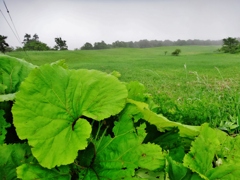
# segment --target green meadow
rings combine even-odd
[[[239,129],[238,125],[240,117],[240,96],[239,92],[240,72],[240,54],[229,54],[219,53],[217,50],[220,46],[184,46],[176,47],[171,46],[165,47],[139,49],[131,48],[96,50],[62,51],[48,51],[44,52],[30,51],[26,53],[22,52],[12,52],[7,55],[24,59],[36,65],[54,62],[61,59],[65,60],[69,68],[76,69],[82,68],[89,69],[95,69],[110,73],[117,70],[121,75],[120,79],[125,82],[134,81],[140,81],[146,88],[146,92],[151,94],[157,105],[156,111],[164,115],[171,120],[188,124],[199,125],[205,122],[209,122],[211,126],[218,127],[230,133],[236,133]],[[179,56],[172,56],[171,52],[178,48],[182,50]]]

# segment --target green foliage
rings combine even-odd
[[[98,50],[99,49],[107,49],[110,47],[103,41],[99,42],[95,42],[94,45],[94,49]]]
[[[24,53],[18,52],[8,53],[12,56],[24,58],[37,65],[41,65],[45,63],[49,63],[61,59],[65,59],[68,66],[73,69],[83,68],[100,70],[109,73],[115,70],[121,73],[120,80],[125,82],[134,81],[138,81],[146,87],[147,91],[151,93],[152,97],[159,108],[155,108],[159,114],[162,114],[170,120],[192,125],[199,125],[205,122],[209,122],[211,127],[218,127],[223,120],[224,125],[226,121],[235,122],[239,119],[240,105],[239,99],[240,95],[239,91],[240,85],[239,86],[240,76],[237,75],[240,71],[239,61],[240,54],[231,54],[219,53],[213,52],[221,46],[190,46],[170,47],[138,49],[125,48],[94,51],[59,51],[37,52],[32,51],[28,53],[32,60],[30,61]],[[179,48],[183,51],[177,59],[173,56],[164,55],[164,51],[172,52],[172,50]],[[216,71],[217,67],[221,74]],[[237,127],[235,132],[240,131]],[[183,68],[185,64],[188,68]]]
[[[232,54],[240,52],[240,42],[235,38],[230,37],[223,39],[223,45],[221,49],[221,51],[223,51],[225,53],[230,53]]]
[[[26,33],[24,37],[24,39],[23,43],[26,43],[30,41],[31,39],[31,35]]]
[[[59,165],[72,163],[77,155],[77,151],[86,148],[87,144],[86,140],[90,137],[91,127],[85,118],[91,118],[98,121],[107,118],[112,115],[119,113],[125,104],[125,99],[127,96],[127,92],[124,86],[114,77],[97,71],[79,70],[68,70],[55,65],[46,65],[33,70],[21,86],[21,91],[17,94],[16,101],[13,107],[14,124],[19,137],[22,139],[28,139],[28,143],[33,147],[32,152],[42,166],[49,168]],[[47,108],[52,110],[46,113]],[[27,132],[26,129],[32,129]],[[29,119],[34,120],[29,122]],[[61,145],[61,150],[58,146]]]
[[[30,51],[28,50],[32,51],[30,50],[35,51],[45,51],[50,50],[50,47],[46,46],[48,45],[44,43],[40,41],[39,42],[39,38],[37,34],[34,34],[32,39],[31,40],[31,36],[30,34],[26,34],[24,37],[24,45],[22,49],[25,50]],[[22,50],[20,49],[15,49],[18,50]]]
[[[163,180],[167,179],[165,177],[165,173],[162,171],[163,172],[159,171],[152,171],[144,169],[140,169],[136,171],[136,177],[134,178],[128,178],[131,179],[139,179],[144,180],[142,179],[147,180]]]
[[[142,39],[144,40],[134,41],[136,42],[131,41],[127,42],[121,41],[116,41],[111,44],[108,44],[108,47],[115,48],[149,48],[153,47],[172,46],[184,46],[189,45],[187,46],[198,45],[202,46],[217,45],[222,45],[222,44],[221,40],[196,40],[198,39],[190,40],[180,40],[180,39],[176,41],[164,40],[165,41],[153,40]],[[100,42],[95,42],[98,43]],[[103,49],[105,48],[100,48]]]
[[[28,41],[28,42],[24,44],[23,49],[27,51],[31,50],[34,51],[45,51],[50,50],[50,47],[46,46],[48,45],[44,43],[39,41],[33,40],[32,40]]]
[[[55,168],[50,170],[48,169],[46,169],[37,164],[31,164],[27,163],[29,164],[23,164],[17,168],[17,178],[25,180],[34,179],[42,180],[49,179],[68,180],[72,179],[71,178],[69,172],[69,168],[64,166],[59,168]]]
[[[239,123],[238,118],[234,119],[235,118],[231,118],[231,120],[227,121],[229,120],[221,121],[218,128],[222,130],[227,132],[228,133],[232,135],[235,133],[239,133]]]
[[[240,115],[239,111],[240,103],[239,99],[240,95],[236,86],[235,82],[231,82],[235,84],[229,84],[229,82],[225,80],[217,81],[213,83],[206,80],[201,80],[202,77],[198,76],[199,80],[197,81],[188,82],[187,86],[185,90],[186,94],[178,95],[174,97],[170,94],[160,93],[156,95],[156,101],[159,106],[157,112],[162,114],[169,119],[175,121],[191,125],[199,125],[208,122],[211,127],[218,127],[222,130],[226,131],[230,134],[239,133],[239,119]]]
[[[6,145],[8,144],[2,144],[4,145],[0,145],[0,169],[0,179],[16,179],[16,168],[21,165],[25,163],[28,163],[33,162],[33,158],[31,154],[30,147],[26,144],[12,144]]]
[[[65,40],[61,40],[63,39],[60,37],[59,38],[55,38],[56,45],[54,47],[55,50],[68,50],[68,47]]]
[[[207,124],[201,126],[200,134],[192,144],[191,150],[184,158],[184,166],[190,168],[193,172],[197,172],[203,179],[208,179],[212,180],[219,179],[237,179],[240,175],[240,165],[239,152],[238,154],[239,148],[239,144],[240,140],[239,137],[235,138],[230,137],[226,134],[216,129],[209,128]]]
[[[181,50],[180,49],[176,49],[176,50],[172,52],[173,57],[174,56],[178,56],[181,52]]]
[[[21,83],[28,75],[30,71],[34,68],[34,65],[30,64],[25,61],[8,56],[1,56],[0,54],[0,84],[0,96],[12,93],[14,93],[18,90]]]
[[[93,48],[92,44],[87,42],[87,43],[84,44],[81,48],[81,50],[92,50]]]
[[[6,48],[5,46],[5,51],[8,52],[13,52],[15,50],[14,47],[10,46],[12,47],[7,46]]]
[[[133,106],[127,106],[121,114],[120,113],[119,121],[115,123],[113,130],[113,137],[109,136],[102,136],[93,141],[95,145],[94,145],[96,154],[95,155],[94,162],[83,172],[81,172],[81,176],[83,176],[83,179],[112,179],[131,178],[135,173],[135,168],[143,168],[149,170],[154,170],[159,169],[163,170],[165,164],[165,160],[164,156],[160,147],[154,144],[142,144],[143,141],[146,135],[145,130],[146,125],[142,123],[139,127],[135,127],[132,118],[134,118],[132,113],[136,113],[136,108]]]
[[[167,168],[167,172],[168,172],[169,179],[173,180],[177,179],[190,180],[202,180],[202,179],[198,174],[191,171],[180,162],[174,160],[170,157],[167,157],[168,162],[169,164]]]
[[[8,87],[12,82],[7,82],[10,73],[6,74],[0,89],[4,94],[17,92],[12,109],[13,117],[13,122],[8,122],[15,127],[20,140],[11,144],[4,140],[4,136],[0,136],[4,144],[0,144],[0,179],[71,179],[88,180],[93,179],[102,180],[135,179],[154,180],[159,179],[163,180],[168,179],[198,180],[203,179],[237,179],[240,175],[240,137],[232,137],[218,129],[212,129],[206,124],[199,126],[191,126],[171,121],[162,115],[156,113],[157,107],[150,95],[146,93],[143,85],[137,82],[123,83],[113,75],[94,70],[81,69],[77,70],[69,70],[62,61],[37,67],[20,60],[12,58],[7,61],[10,65],[4,64],[10,69],[12,64],[23,64],[19,73],[20,77],[15,79],[17,85],[10,91]],[[4,122],[6,116],[11,117],[11,111],[6,111],[5,106],[11,107],[11,100],[0,103],[0,120]],[[23,75],[22,70],[28,71]]]
[[[5,137],[7,133],[6,127],[7,128],[11,126],[11,124],[7,122],[6,121],[4,117],[4,113],[5,113],[1,108],[0,110],[0,145],[4,144]]]
[[[15,132],[12,132],[9,130],[15,128],[10,124],[12,121],[12,116],[8,114],[11,109],[11,108],[8,102],[12,102],[15,98],[15,94],[19,89],[19,87],[22,81],[27,77],[29,73],[34,67],[33,65],[22,60],[14,58],[7,56],[1,56],[0,54],[0,144],[3,144],[5,140],[7,133],[7,129],[5,128],[8,128],[8,133],[14,136]]]
[[[5,36],[0,35],[0,52],[5,53],[7,49],[8,45],[9,47],[8,42],[7,44],[5,40],[8,38]]]
[[[199,131],[199,126],[194,126],[184,125],[180,123],[169,121],[168,119],[161,115],[155,113],[150,110],[147,104],[129,99],[128,102],[129,102],[136,105],[139,110],[143,115],[143,118],[151,124],[155,125],[160,132],[165,132],[166,130],[170,130],[174,128],[174,127],[178,127],[180,136],[185,137],[192,138],[198,135]]]

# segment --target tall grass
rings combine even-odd
[[[234,130],[233,132],[239,132],[240,108],[240,101],[239,82],[238,82],[232,78],[224,78],[218,68],[215,68],[217,73],[219,77],[212,79],[205,75],[200,76],[196,71],[187,71],[185,67],[186,73],[186,79],[181,82],[181,91],[185,93],[179,93],[173,94],[173,92],[165,93],[167,92],[160,92],[157,94],[155,94],[155,100],[159,105],[158,112],[164,115],[170,119],[174,121],[178,121],[184,123],[194,125],[199,125],[203,123],[208,122],[213,127],[218,127],[222,129],[227,131]],[[189,77],[191,76],[195,77],[195,80]],[[231,129],[230,125],[236,125]],[[180,83],[177,85],[180,86]]]

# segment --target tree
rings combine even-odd
[[[24,37],[24,43],[23,41],[24,44],[30,41],[31,37],[31,35],[26,33]]]
[[[28,40],[30,41],[26,43],[23,48],[24,50],[28,50],[41,51],[45,51],[50,50],[50,47],[46,46],[48,45],[44,43],[36,40]]]
[[[240,42],[235,38],[228,37],[228,38],[223,39],[223,45],[221,49],[224,53],[230,53],[234,54],[235,53],[240,52]]]
[[[112,47],[115,48],[123,48],[127,47],[127,43],[122,41],[116,41],[112,43]]]
[[[14,47],[10,46],[12,47],[8,46],[5,48],[5,52],[11,52],[15,50]]]
[[[173,53],[172,51],[172,55],[177,56],[180,54],[181,50],[180,49],[176,49]]]
[[[92,44],[87,42],[88,43],[83,44],[85,45],[81,47],[81,50],[92,50],[93,49],[93,45]]]
[[[39,41],[39,36],[36,34],[34,34],[33,37],[34,40]]]
[[[94,43],[94,49],[107,49],[110,47],[103,41],[99,42]]]
[[[23,51],[23,48],[18,46],[15,48],[15,51]]]
[[[5,53],[8,46],[9,46],[8,43],[7,44],[5,40],[8,38],[5,36],[0,35],[0,51],[3,53]]]
[[[25,50],[43,51],[51,50],[50,49],[50,47],[46,46],[48,45],[44,43],[40,41],[39,40],[39,36],[36,34],[33,35],[33,38],[31,38],[31,35],[26,33],[24,37],[24,45],[22,49]],[[20,49],[22,48],[18,49],[16,50],[22,50]]]
[[[60,37],[59,38],[55,38],[56,45],[54,47],[55,50],[68,50],[68,47],[65,40],[61,40],[63,39]]]
[[[53,48],[53,50],[59,50],[59,48],[56,44]]]

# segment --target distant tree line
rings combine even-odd
[[[49,47],[46,43],[44,43],[39,40],[39,36],[36,34],[35,33],[32,37],[31,34],[26,33],[24,37],[23,43],[23,47],[17,47],[14,49],[13,47],[9,47],[9,46],[5,41],[7,37],[5,36],[1,36],[0,34],[0,47],[1,52],[10,52],[15,50],[18,51],[24,51],[22,50],[29,51],[40,51],[57,50],[68,50],[68,47],[65,40],[64,40],[60,37],[58,37],[54,39],[56,44],[53,48]]]
[[[201,45],[207,46],[212,45],[222,45],[222,48],[218,49],[219,52],[230,53],[240,53],[240,38],[235,38],[229,37],[222,40],[200,40],[196,39],[192,40],[180,40],[175,41],[165,40],[164,41],[158,40],[142,40],[133,42],[133,41],[126,42],[122,41],[116,41],[111,44],[107,44],[103,41],[92,44],[88,42],[86,43],[79,49],[84,50],[96,50],[100,49],[121,48],[146,48],[166,46],[172,46]],[[6,41],[7,37],[0,34],[0,51],[4,53],[9,52],[14,50],[19,51],[25,50],[27,51],[31,50],[36,51],[61,50],[68,50],[67,42],[60,37],[54,39],[56,44],[53,48],[49,47],[46,43],[40,42],[38,34],[31,35],[26,33],[24,37],[23,43],[23,47],[16,47],[16,49],[10,47]],[[172,55],[179,55],[180,52],[178,48]],[[167,53],[165,51],[165,56]]]
[[[176,41],[164,40],[165,41],[155,40],[148,40],[144,39],[146,40],[135,41],[135,42],[132,41],[128,42],[120,41],[116,41],[111,44],[107,44],[103,41],[99,42],[95,42],[92,46],[92,44],[88,42],[83,45],[80,49],[83,50],[104,49],[113,48],[147,48],[165,46],[176,46],[195,45],[207,45],[205,46],[212,45],[221,45],[223,44],[222,40],[200,40],[196,39],[192,40],[180,40],[180,39]]]

